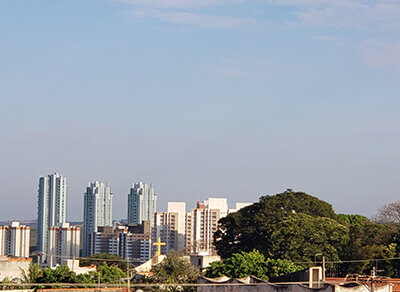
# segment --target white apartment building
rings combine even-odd
[[[66,207],[67,185],[67,181],[65,177],[57,173],[39,177],[38,204],[38,234],[37,238],[38,242],[38,250],[41,254],[41,262],[42,264],[47,262],[47,255],[49,252],[49,232],[50,228],[61,225],[66,222]]]
[[[156,212],[157,198],[153,187],[143,182],[134,183],[128,195],[128,223],[142,224],[143,221],[150,221],[153,213]]]
[[[236,205],[234,209],[229,209],[229,213],[233,213],[238,211],[243,208],[253,204],[254,203],[244,202],[238,202],[240,203],[236,203]]]
[[[199,254],[199,253],[212,255],[215,254],[213,243],[214,234],[218,228],[218,221],[222,218],[227,216],[231,212],[235,212],[242,208],[251,204],[252,203],[236,203],[236,209],[228,209],[228,203],[226,198],[209,198],[201,203],[197,201],[197,207],[186,214],[185,221],[186,227],[185,225],[186,248],[187,253],[194,254],[192,253]]]
[[[88,183],[88,186],[84,195],[84,217],[83,244],[83,256],[89,256],[89,245],[90,241],[89,237],[93,232],[97,232],[98,227],[103,226],[112,226],[112,203],[113,195],[111,189],[108,185],[98,181]]]
[[[81,232],[80,227],[76,226],[72,226],[68,223],[64,223],[60,226],[54,227],[49,228],[49,246],[48,251],[49,251],[47,264],[51,267],[55,266],[57,264],[61,264],[67,259],[79,258],[80,244],[80,238]]]
[[[229,211],[227,198],[208,198],[208,200],[205,200],[203,203],[205,208],[210,209],[216,209],[220,211],[220,218],[226,217],[228,214],[228,209]]]
[[[184,250],[186,245],[185,235],[186,229],[186,203],[184,202],[168,202],[168,207],[167,209],[168,213],[177,213],[178,216],[177,221],[178,240],[177,245],[177,250]]]
[[[151,237],[153,242],[157,242],[159,237],[165,245],[161,246],[161,254],[167,255],[171,251],[178,251],[178,225],[179,217],[178,213],[174,212],[155,212],[152,219],[151,224]],[[152,253],[153,257],[156,254],[158,247],[154,246],[152,248]]]
[[[186,216],[186,249],[188,253],[201,253],[214,254],[213,239],[214,234],[217,230],[219,219],[228,215],[228,204],[226,198],[210,198],[202,203],[197,202],[197,208],[191,210]]]
[[[22,225],[18,222],[13,222],[8,226],[0,226],[0,256],[9,256],[16,257],[29,258],[30,240],[30,227]]]

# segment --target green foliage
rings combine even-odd
[[[316,198],[302,192],[295,192],[288,190],[283,193],[272,196],[267,196],[261,197],[260,202],[253,204],[223,218],[219,221],[220,227],[214,236],[214,244],[219,255],[224,258],[230,257],[234,253],[238,253],[243,251],[248,252],[254,249],[258,250],[265,255],[272,257],[269,252],[275,245],[271,237],[276,230],[276,226],[283,220],[289,216],[294,214],[301,213],[315,217],[325,217],[336,221],[337,217],[332,208],[331,205]]]
[[[240,278],[251,275],[267,280],[270,278],[297,271],[300,268],[288,260],[275,259],[265,258],[263,254],[256,250],[249,252],[236,253],[223,261],[214,262],[210,264],[210,267],[206,269],[205,276],[212,278],[219,277],[224,275],[233,278]]]
[[[375,223],[363,216],[357,215],[344,215],[342,214],[338,216],[340,221],[347,225],[349,229],[349,241],[343,250],[341,256],[341,260],[368,259],[379,259],[395,257],[398,252],[396,252],[396,246],[394,234],[397,232],[395,226],[386,225]],[[375,262],[363,261],[365,262],[340,264],[340,274],[345,275],[350,273],[369,274],[373,266],[375,266]],[[397,268],[391,264],[396,264],[395,262],[391,263],[382,261],[380,269],[384,269],[387,276],[393,276],[398,275]]]
[[[77,275],[66,266],[58,266],[56,269],[46,268],[41,271],[41,276],[39,276],[36,280],[37,283],[77,283]]]
[[[185,260],[176,253],[170,253],[163,262],[157,265],[152,270],[153,274],[148,280],[149,282],[154,283],[177,284],[192,283],[196,283],[199,272],[196,268],[191,265],[189,261]],[[162,290],[167,291],[195,291],[194,287],[167,287],[163,289],[159,288],[156,290],[158,291]]]
[[[37,283],[37,281],[42,275],[42,271],[39,264],[35,263],[31,263],[27,272],[24,269],[20,268],[20,269],[22,276],[22,282],[27,283]]]
[[[315,254],[322,253],[328,261],[366,260],[361,262],[356,262],[336,264],[333,270],[337,276],[345,276],[350,273],[369,274],[373,266],[377,265],[373,259],[380,259],[400,257],[400,224],[393,224],[392,220],[385,224],[373,222],[364,216],[356,215],[336,215],[330,204],[304,193],[288,190],[283,193],[272,196],[261,197],[259,202],[244,208],[223,218],[219,222],[219,229],[214,235],[214,244],[219,255],[223,258],[230,258],[234,253],[248,252],[254,249],[258,250],[265,256],[272,259],[289,259],[295,262],[313,262]],[[390,261],[378,261],[378,269],[384,270],[383,275],[394,277],[400,277],[400,260]]]
[[[122,270],[117,267],[109,266],[105,264],[98,266],[95,272],[91,272],[86,274],[77,275],[66,266],[59,266],[55,269],[48,268],[40,269],[39,265],[34,264],[29,267],[28,275],[23,272],[23,281],[27,283],[67,283],[94,284],[99,282],[102,283],[120,283],[121,278],[126,278],[126,274]]]
[[[80,266],[87,266],[94,265],[99,266],[103,264],[108,264],[106,265],[117,267],[123,271],[126,272],[127,268],[127,262],[117,255],[104,253],[100,253],[98,254],[94,254],[87,258],[79,258],[80,264]]]
[[[105,265],[107,264],[103,264],[97,267],[97,273],[100,278],[101,283],[117,283],[119,282],[121,278],[126,278],[127,275],[120,269],[117,267],[111,266]]]
[[[321,253],[331,261],[335,261],[339,260],[340,254],[348,241],[348,228],[334,220],[326,217],[315,217],[305,214],[300,213],[291,214],[280,221],[279,221],[271,235],[271,248],[267,253],[274,258],[288,259],[297,262],[307,262],[314,258],[315,254]],[[303,267],[309,266],[309,264],[304,264]]]

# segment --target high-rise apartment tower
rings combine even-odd
[[[89,256],[89,247],[90,239],[89,241],[90,234],[97,231],[98,227],[103,226],[112,226],[112,203],[113,195],[109,186],[108,185],[98,181],[89,183],[84,196],[84,223],[83,246],[83,256]]]
[[[128,195],[128,223],[133,223],[140,224],[144,221],[150,221],[153,212],[156,212],[157,197],[152,186],[142,182],[134,183]]]
[[[66,222],[66,207],[67,185],[66,178],[57,173],[39,177],[38,204],[38,234],[37,238],[38,242],[38,250],[41,254],[41,263],[46,263],[49,251],[49,228],[61,225]]]

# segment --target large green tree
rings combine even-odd
[[[294,192],[290,189],[282,193],[272,196],[267,196],[261,197],[259,202],[244,208],[223,218],[219,222],[219,229],[214,236],[214,243],[218,254],[225,258],[232,256],[233,253],[238,253],[243,251],[248,252],[254,249],[258,250],[268,256],[274,247],[274,243],[271,237],[276,230],[276,226],[289,216],[295,214],[300,213],[316,217],[324,217],[337,221],[337,217],[331,205],[314,197],[302,192]]]
[[[146,280],[151,283],[176,284],[183,284],[196,283],[199,272],[189,261],[183,258],[177,253],[169,253],[165,260],[159,264],[153,267],[152,271],[153,275]],[[196,291],[195,287],[186,286],[184,287],[179,286],[177,287],[169,287],[167,286],[163,288],[159,287],[154,291]]]

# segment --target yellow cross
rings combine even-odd
[[[157,246],[157,251],[156,255],[158,256],[161,255],[161,246],[163,246],[167,244],[163,242],[161,242],[161,238],[159,237],[158,236],[158,241],[152,244],[156,246]]]

